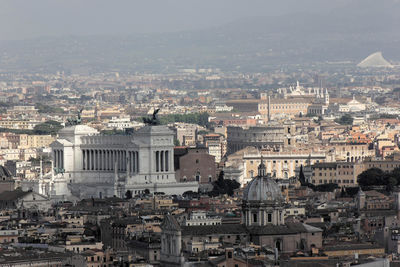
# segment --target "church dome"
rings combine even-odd
[[[268,177],[264,176],[262,177],[258,176],[252,180],[246,187],[244,192],[243,199],[245,201],[271,201],[276,202],[276,201],[280,202],[284,201],[283,194],[282,196],[281,190],[277,183],[272,179]]]
[[[266,201],[273,202],[277,201],[280,202],[284,200],[280,188],[276,182],[267,175],[266,171],[266,167],[262,158],[261,157],[261,162],[258,168],[258,175],[246,186],[243,197],[243,201]]]

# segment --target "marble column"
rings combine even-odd
[[[61,158],[61,167],[63,170],[64,166],[64,155],[63,150],[60,150]]]
[[[136,152],[134,151],[132,151],[132,172],[135,173],[136,173]]]
[[[159,151],[156,151],[155,154],[155,171],[158,172],[159,172]]]
[[[140,153],[136,152],[136,157],[135,155],[136,161],[136,172],[139,173],[140,171],[140,167],[139,154]]]
[[[101,151],[101,170],[105,170],[105,154],[103,149],[99,151]]]
[[[165,171],[168,172],[169,170],[169,152],[167,149],[165,152]]]
[[[53,150],[53,154],[54,164],[54,168],[56,168],[57,164],[57,159],[56,150]]]
[[[127,154],[125,149],[123,152],[123,170],[126,171],[127,169]]]
[[[161,152],[160,150],[160,164],[161,166],[160,171],[163,172],[165,171],[165,161],[164,163],[165,159],[164,154],[165,153],[163,149]]]

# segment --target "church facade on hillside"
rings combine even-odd
[[[198,191],[198,182],[178,183],[175,178],[173,132],[168,127],[160,125],[147,125],[130,135],[118,135],[110,136],[100,135],[97,130],[88,126],[78,124],[60,130],[58,139],[50,145],[54,167],[51,182],[51,195],[60,199],[72,197],[80,198],[97,197],[101,198],[114,196],[123,197],[129,189],[133,195],[143,193],[146,189],[152,192],[163,192],[167,194],[180,194],[188,190]]]
[[[276,97],[272,97],[263,92],[260,97],[261,99],[258,105],[258,111],[263,117],[264,121],[268,121],[285,117],[303,116],[307,114],[322,115],[326,113],[329,105],[329,94],[327,89],[319,88],[305,88],[298,83],[295,87],[284,88],[278,89],[278,93]]]

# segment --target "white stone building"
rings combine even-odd
[[[320,162],[330,162],[335,161],[334,154],[323,151],[284,151],[280,152],[270,151],[260,151],[252,147],[248,147],[228,156],[224,169],[225,179],[233,179],[240,183],[243,186],[249,182],[257,175],[258,167],[261,162],[261,156],[262,156],[267,173],[275,179],[287,179],[296,176],[296,170],[300,168],[301,165],[306,166]]]
[[[219,216],[212,216],[208,215],[206,211],[195,211],[190,214],[190,216],[183,223],[183,225],[188,226],[193,226],[212,225],[221,225],[222,223],[222,218]]]
[[[102,136],[97,130],[85,125],[76,125],[62,129],[57,140],[51,144],[54,167],[54,172],[52,182],[52,196],[58,198],[67,198],[73,196],[78,198],[97,197],[110,197],[114,196],[123,197],[128,190],[139,193],[147,189],[151,192],[163,192],[167,194],[181,194],[186,191],[198,191],[198,182],[177,183],[175,178],[173,150],[174,146],[173,141],[174,132],[165,126],[146,126],[129,135]]]
[[[117,117],[113,117],[106,125],[108,128],[121,130],[129,128],[139,128],[144,126],[144,123],[141,122],[131,121],[129,117],[119,118]]]
[[[331,111],[334,112],[348,113],[349,112],[358,112],[366,110],[366,104],[362,103],[355,99],[354,95],[353,94],[353,98],[345,103],[344,104],[340,104],[334,103],[334,104],[330,106]]]

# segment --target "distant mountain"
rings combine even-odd
[[[359,67],[366,68],[389,67],[394,67],[382,56],[382,52],[374,52],[376,53],[371,54],[357,65]]]
[[[50,71],[64,70],[74,72],[90,72],[115,70],[122,71],[160,71],[171,72],[181,68],[210,67],[220,68],[224,70],[265,71],[276,69],[283,65],[299,64],[303,65],[329,61],[354,61],[354,66],[373,51],[383,51],[388,58],[395,61],[400,61],[400,2],[392,0],[348,0],[345,5],[332,11],[315,13],[301,12],[283,16],[269,17],[256,17],[243,19],[208,29],[175,33],[96,36],[79,36],[39,38],[26,41],[0,41],[0,71],[15,70]]]

